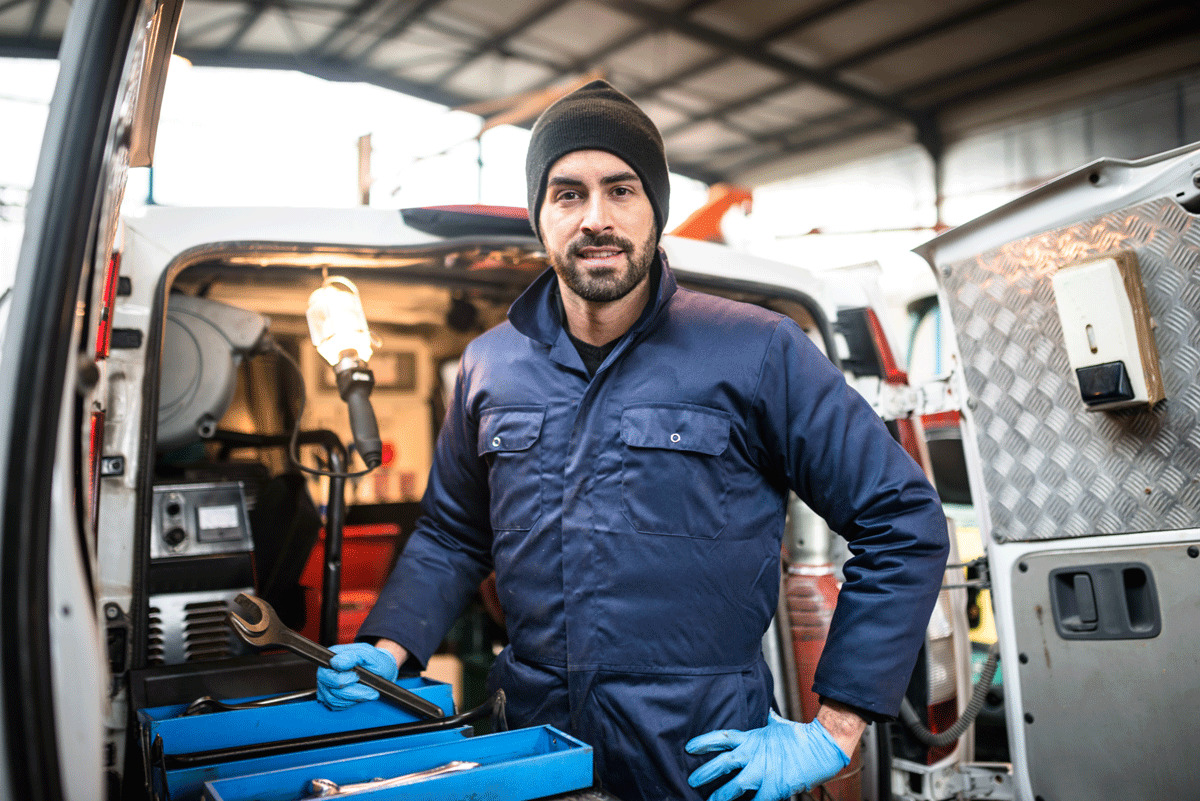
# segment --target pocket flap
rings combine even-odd
[[[634,447],[667,449],[717,455],[723,452],[727,447],[730,429],[730,419],[720,412],[681,405],[657,405],[627,408],[622,412],[621,439],[628,445]]]
[[[545,413],[544,409],[518,408],[495,408],[482,412],[478,431],[477,452],[480,457],[488,453],[521,451],[529,449],[538,440]]]

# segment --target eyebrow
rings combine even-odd
[[[634,181],[640,182],[640,178],[634,173],[630,171],[605,176],[599,180],[602,185],[609,185],[619,183]],[[554,176],[548,179],[548,186],[583,186],[584,182],[581,179],[569,176]]]

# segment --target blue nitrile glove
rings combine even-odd
[[[393,656],[387,652],[366,643],[335,644],[330,648],[335,654],[330,663],[332,668],[317,668],[317,698],[331,709],[344,709],[362,701],[376,700],[379,696],[378,691],[360,682],[353,668],[360,666],[394,683],[398,674],[398,666]]]
[[[832,777],[851,761],[820,722],[800,723],[784,719],[772,711],[767,726],[749,731],[718,730],[693,738],[684,748],[690,754],[726,752],[710,760],[691,774],[688,781],[691,786],[698,787],[734,770],[741,770],[711,795],[708,801],[732,801],[748,791],[755,790],[755,801],[780,801],[796,793],[808,790]]]

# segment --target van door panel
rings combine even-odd
[[[974,491],[985,495],[991,535],[999,543],[1200,527],[1200,442],[1194,427],[1200,411],[1200,256],[1200,228],[1195,217],[1169,199],[1158,199],[1011,243],[943,268],[942,280],[955,328],[969,400],[966,414],[982,482]],[[1167,401],[1151,409],[1087,412],[1067,356],[1050,277],[1061,268],[1112,251],[1133,251],[1139,263],[1161,363]]]
[[[962,432],[973,501],[987,551],[1003,664],[1006,709],[1016,801],[1080,801],[1097,798],[1191,798],[1200,784],[1194,736],[1200,701],[1200,600],[1195,590],[1200,573],[1200,335],[1200,223],[1177,199],[1190,197],[1200,160],[1200,147],[1137,163],[1097,162],[922,247],[937,271],[943,307],[949,311],[954,330],[956,387],[964,400]],[[1088,411],[1068,355],[1051,277],[1063,268],[1113,252],[1135,257],[1166,397],[1156,405],[1111,411]],[[1118,176],[1124,186],[1154,188],[1106,210],[1096,206]],[[1035,233],[1037,220],[1071,220],[1071,209],[1088,209],[1076,222]]]
[[[1190,557],[1191,542],[1134,547],[1094,547],[1048,551],[1018,558],[1010,574],[1017,661],[1005,670],[1020,672],[1021,718],[1013,723],[1023,729],[1029,782],[1034,797],[1057,801],[1088,801],[1099,798],[1193,798],[1200,783],[1200,765],[1195,760],[1169,757],[1191,746],[1180,742],[1180,732],[1194,732],[1200,703],[1200,625],[1200,596],[1194,591],[1200,578],[1200,558]],[[1063,576],[1082,576],[1101,576],[1101,584],[1114,584],[1108,601],[1123,597],[1108,610],[1099,598],[1096,610],[1101,628],[1106,614],[1127,618],[1111,625],[1135,629],[1148,618],[1139,598],[1140,578],[1150,578],[1160,604],[1161,624],[1156,635],[1099,639],[1065,636],[1055,619],[1055,595],[1064,585]]]

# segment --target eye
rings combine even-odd
[[[619,196],[626,196],[633,194],[632,188],[625,186],[616,186],[613,190],[613,194]]]
[[[577,200],[580,196],[578,191],[571,189],[560,190],[556,195],[554,199],[557,201],[570,201]]]

